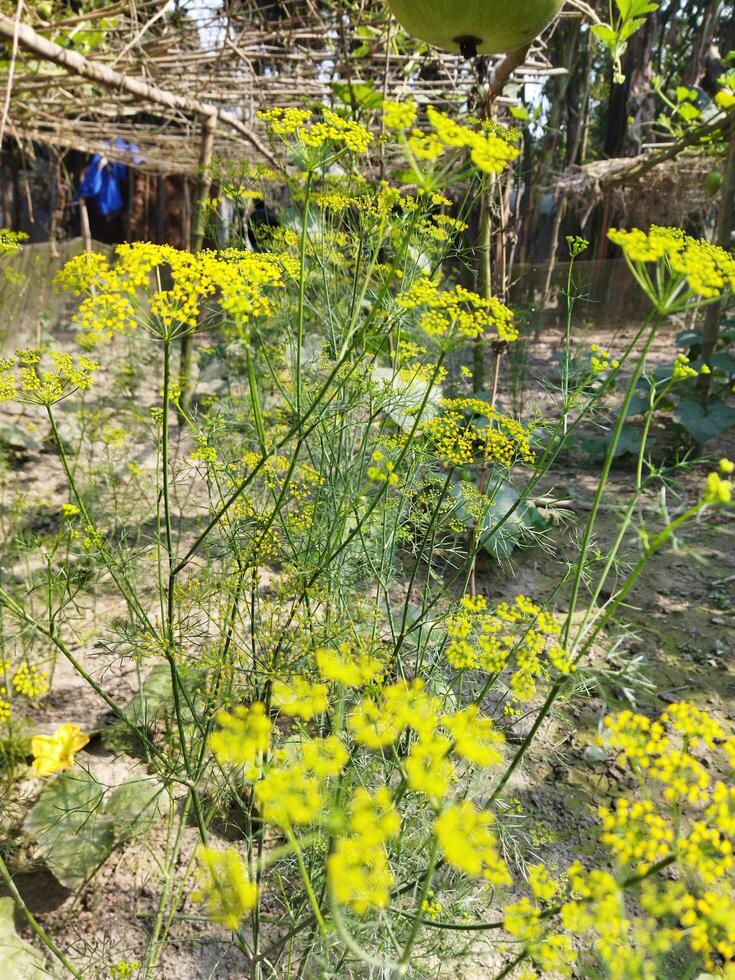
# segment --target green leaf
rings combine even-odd
[[[383,100],[381,93],[376,91],[372,83],[355,82],[351,85],[343,82],[332,82],[331,87],[333,92],[344,104],[349,105],[355,104],[362,108],[370,110],[381,108]]]
[[[698,118],[701,114],[700,108],[690,103],[684,103],[678,107],[679,115],[686,121],[688,122]]]
[[[50,975],[40,952],[17,934],[14,921],[14,902],[11,897],[0,898],[0,975],[11,980],[48,980]]]
[[[440,385],[433,385],[427,399],[427,391],[432,383],[428,380],[415,377],[405,379],[392,368],[377,367],[372,370],[372,379],[380,385],[383,402],[382,408],[398,426],[405,431],[410,431],[415,424],[417,412],[424,403],[422,418],[427,419],[435,417],[439,410],[439,403],[444,394]]]
[[[141,689],[131,700],[125,708],[125,714],[127,718],[139,727],[148,728],[173,700],[172,682],[170,669],[167,664],[157,664],[150,672],[141,684]]]
[[[109,792],[88,771],[76,769],[53,779],[44,790],[23,824],[25,831],[37,841],[40,853],[48,867],[61,883],[71,889],[79,888],[109,855],[116,844],[144,834],[163,816],[168,803],[167,791],[158,780],[149,776],[128,780]]]
[[[32,436],[19,426],[2,424],[0,427],[0,444],[8,447],[14,450],[38,450],[40,446],[39,442]]]
[[[510,111],[511,115],[516,119],[523,121],[528,121],[530,118],[529,114],[526,108],[522,106],[511,106]]]
[[[614,459],[629,453],[638,454],[640,450],[642,433],[639,429],[632,425],[624,425],[620,433],[614,452]],[[606,453],[612,441],[612,432],[603,437],[593,438],[585,440],[583,444],[586,451],[595,455],[601,455]],[[655,439],[649,437],[646,444],[647,447],[655,443]]]
[[[457,483],[449,493],[458,501],[454,513],[471,530],[477,526],[477,503],[481,499],[483,515],[479,527],[478,543],[497,560],[508,558],[513,551],[531,532],[545,529],[548,525],[535,506],[524,501],[511,485],[501,479],[491,492],[482,499],[477,496],[466,482]]]
[[[720,399],[713,399],[705,406],[698,402],[688,398],[680,403],[673,415],[674,421],[680,425],[698,442],[703,443],[717,437],[727,430],[735,426],[735,410]]]
[[[116,841],[122,841],[145,834],[149,830],[164,816],[168,802],[168,794],[162,783],[153,777],[145,776],[138,779],[131,779],[123,783],[110,792],[106,800],[105,813],[113,822]]]
[[[52,779],[24,821],[24,828],[38,843],[41,856],[60,883],[71,889],[81,886],[110,853],[115,841],[113,819],[103,813],[103,788],[91,774],[80,768]]]
[[[735,375],[735,356],[728,351],[723,350],[713,355],[711,362],[713,367],[724,374],[730,376]]]
[[[606,24],[599,24],[593,26],[591,29],[593,34],[604,44],[612,48],[617,42],[617,34],[613,28]]]

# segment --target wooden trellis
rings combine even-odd
[[[381,0],[339,0],[319,5],[313,0],[223,0],[219,3],[185,0],[172,7],[166,0],[132,0],[56,23],[53,37],[44,37],[44,30],[0,12],[0,38],[7,50],[18,49],[11,60],[12,83],[5,129],[6,137],[116,156],[114,141],[119,138],[138,144],[143,169],[160,173],[193,173],[201,161],[202,120],[214,120],[214,154],[226,158],[268,159],[267,141],[256,111],[263,107],[333,101],[337,84],[357,99],[367,84],[381,95],[465,107],[469,90],[477,83],[476,67],[457,56],[422,47],[402,31]],[[516,82],[537,80],[553,71],[546,59],[542,39],[521,59],[506,64]],[[105,44],[86,56],[68,46],[69,32],[101,27],[108,32]],[[8,87],[8,70],[0,74],[0,93]],[[490,81],[503,60],[487,65]]]

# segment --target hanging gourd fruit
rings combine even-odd
[[[561,8],[563,0],[388,0],[397,19],[409,33],[439,48],[460,53],[467,58],[479,54],[498,54],[514,51],[533,40],[553,19]]]

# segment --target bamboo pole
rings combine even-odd
[[[731,127],[729,144],[722,186],[716,238],[716,244],[729,251],[732,246],[732,237],[734,221],[735,197],[735,119]],[[701,359],[710,367],[719,340],[722,311],[722,302],[708,306],[704,326]],[[711,373],[699,376],[699,387],[708,398],[711,388]]]
[[[216,118],[209,117],[203,122],[200,147],[199,168],[194,206],[194,222],[191,235],[191,248],[193,252],[200,251],[203,245],[206,231],[206,207],[209,197],[211,182],[210,166],[213,158]],[[181,337],[179,374],[180,404],[182,409],[187,410],[190,406],[192,395],[193,333],[186,333]],[[183,422],[183,412],[179,412],[179,422]]]

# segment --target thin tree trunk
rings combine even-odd
[[[735,124],[732,125],[728,151],[722,187],[716,239],[716,243],[727,250],[731,249],[733,228],[733,213],[735,206]],[[701,358],[710,368],[719,339],[722,308],[721,302],[708,307],[705,319]],[[711,374],[700,375],[699,381],[700,389],[709,397],[711,386]]]
[[[202,250],[206,229],[206,207],[209,197],[211,182],[210,168],[213,155],[216,119],[208,117],[203,124],[200,147],[199,172],[194,209],[194,223],[191,236],[191,246],[193,253]],[[182,409],[186,410],[190,406],[192,397],[193,335],[189,332],[181,338],[179,376],[179,384]],[[179,412],[179,423],[183,422],[183,412]]]

